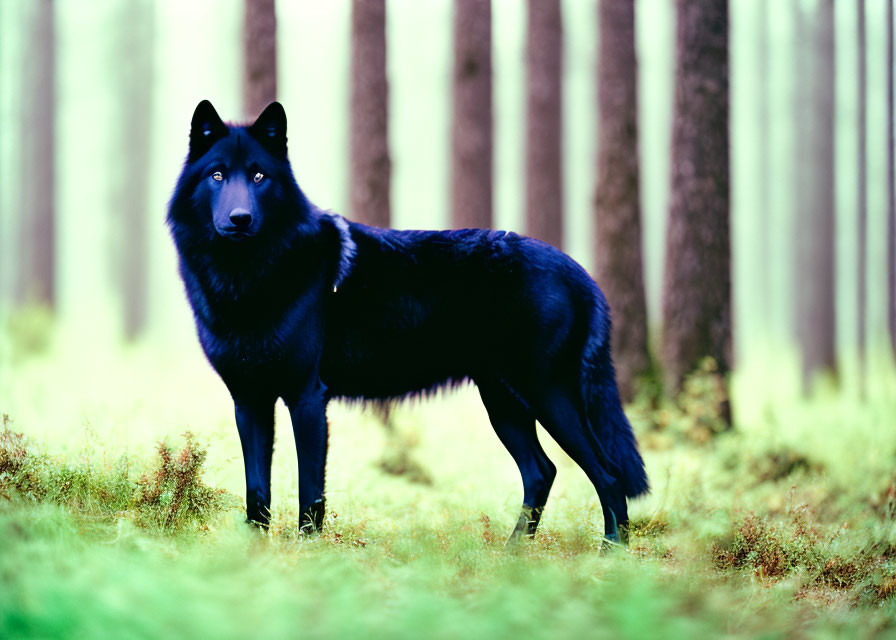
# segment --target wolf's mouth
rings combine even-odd
[[[244,229],[236,228],[225,228],[217,230],[220,236],[237,241],[244,240],[253,237],[255,233]]]

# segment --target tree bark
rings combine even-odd
[[[276,100],[277,92],[277,26],[275,0],[245,0],[244,9],[244,113],[247,119],[254,119],[272,102]]]
[[[21,151],[22,199],[19,271],[16,284],[16,299],[18,303],[36,303],[55,307],[56,301],[55,256],[56,247],[55,180],[55,116],[56,94],[55,34],[54,2],[50,0],[39,0],[29,5],[29,40],[32,44],[29,71],[24,73],[22,127],[24,133]]]
[[[865,6],[864,0],[857,0],[856,30],[857,42],[857,175],[856,183],[857,197],[857,335],[858,373],[860,393],[864,398],[865,388],[866,362],[867,282],[866,270],[867,258],[867,145],[866,132],[867,110],[866,75],[866,39]]]
[[[774,308],[772,290],[771,254],[772,226],[773,218],[771,192],[771,176],[768,168],[771,156],[770,134],[771,72],[769,25],[769,12],[770,0],[759,0],[758,7],[757,34],[759,79],[756,93],[758,122],[757,171],[758,184],[756,185],[758,209],[755,220],[758,226],[757,277],[759,284],[756,309],[762,318],[762,328],[761,335],[763,347],[767,347],[772,332],[770,319],[773,315]]]
[[[526,191],[526,212],[527,234],[561,249],[563,244],[562,122],[562,73],[563,69],[562,46],[562,20],[560,0],[528,0],[528,18],[526,48],[527,80]]]
[[[599,124],[597,182],[595,201],[596,243],[595,247],[597,280],[608,299],[612,313],[612,350],[621,396],[627,403],[634,398],[637,378],[649,372],[646,300],[643,278],[641,224],[639,193],[637,71],[634,4],[629,0],[601,0],[599,6],[600,48],[598,70],[598,88]]]
[[[490,228],[493,224],[493,127],[491,29],[491,0],[455,0],[454,29],[453,110],[452,147],[452,186],[451,223],[454,228]]]
[[[801,257],[802,229],[808,206],[806,195],[812,187],[812,171],[808,158],[810,153],[808,141],[811,137],[814,124],[812,118],[810,79],[812,75],[812,57],[814,53],[806,42],[811,42],[812,31],[801,0],[790,0],[789,7],[794,24],[793,43],[790,48],[793,53],[792,66],[793,84],[790,103],[791,139],[793,157],[790,162],[792,183],[790,191],[791,205],[791,215],[788,221],[788,232],[791,264],[788,273],[788,291],[790,295],[788,302],[790,336],[800,353],[800,371],[802,364],[798,292],[802,285]]]
[[[662,350],[667,391],[678,392],[686,374],[695,369],[706,355],[714,358],[722,375],[729,370],[731,355],[731,296],[729,221],[729,93],[728,66],[728,0],[677,0],[676,81],[673,118],[670,207],[667,231],[663,299],[663,323]]]
[[[894,98],[894,0],[887,0],[887,25],[886,29],[887,53],[887,92],[888,168],[888,185],[887,246],[888,264],[887,268],[888,296],[888,325],[892,351],[896,359],[896,181],[896,134],[896,124],[894,120],[896,109]]]
[[[119,92],[121,112],[117,121],[121,127],[116,140],[121,144],[120,159],[112,195],[113,228],[117,228],[122,241],[117,258],[118,281],[123,305],[125,339],[134,340],[146,328],[148,303],[148,180],[151,148],[153,73],[154,8],[152,0],[132,0],[121,8],[119,24],[126,26],[118,35],[117,47],[119,64],[112,66]]]
[[[388,140],[388,86],[386,62],[386,0],[353,0],[351,22],[351,87],[350,168],[351,214],[354,220],[373,226],[386,227],[390,225],[390,194],[391,164]]]
[[[835,335],[834,246],[834,111],[835,97],[833,0],[820,0],[816,14],[808,23],[812,53],[807,98],[797,116],[809,126],[803,146],[804,157],[800,160],[810,173],[796,196],[803,202],[798,211],[797,243],[796,322],[802,361],[802,380],[804,393],[808,393],[817,374],[824,372],[836,373]]]

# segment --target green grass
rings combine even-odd
[[[882,391],[862,402],[848,394],[822,393],[810,402],[775,400],[744,410],[733,432],[719,432],[712,417],[716,389],[709,379],[694,379],[680,405],[642,403],[631,410],[654,488],[650,496],[632,503],[632,535],[629,549],[601,548],[601,510],[584,474],[542,433],[546,448],[560,472],[536,540],[508,549],[503,544],[517,517],[521,492],[516,468],[493,434],[473,389],[399,408],[392,414],[392,433],[358,407],[332,406],[327,519],[324,535],[310,539],[298,535],[295,448],[281,407],[274,463],[274,521],[267,535],[242,523],[242,463],[227,393],[194,348],[172,353],[147,346],[120,353],[95,353],[87,363],[77,349],[53,341],[2,370],[0,412],[11,416],[0,438],[0,637],[266,637],[479,638],[795,636],[869,637],[896,635],[896,398]],[[429,482],[415,482],[382,462],[408,448],[400,468],[424,469]],[[744,406],[752,386],[742,380],[735,383],[734,407]]]

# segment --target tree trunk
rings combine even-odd
[[[888,260],[887,274],[888,290],[888,324],[890,340],[894,358],[896,358],[896,182],[896,156],[896,146],[896,141],[894,117],[896,110],[896,102],[894,102],[894,17],[893,0],[887,0],[887,25],[886,29],[887,51],[887,109],[888,155],[887,170],[888,180],[887,250]]]
[[[120,159],[112,195],[113,226],[123,240],[119,245],[117,260],[118,281],[123,303],[125,338],[132,341],[144,330],[147,322],[148,297],[148,182],[146,178],[150,172],[152,109],[153,73],[154,5],[151,0],[132,0],[121,8],[119,23],[125,26],[118,35],[117,47],[119,64],[111,65],[120,94],[120,116],[117,120],[121,127],[116,139],[121,146]]]
[[[490,228],[493,223],[493,126],[492,99],[491,16],[490,0],[455,0],[454,27],[453,113],[452,146],[452,188],[451,223],[454,228]]]
[[[772,333],[770,320],[773,316],[774,306],[772,293],[771,248],[773,220],[771,190],[771,175],[768,167],[771,157],[770,122],[771,84],[770,75],[771,71],[769,25],[769,12],[770,0],[759,0],[758,7],[757,31],[758,65],[759,77],[756,95],[758,120],[757,141],[757,209],[755,218],[758,229],[758,249],[756,257],[757,280],[759,284],[756,309],[762,319],[761,336],[763,349],[767,348]]]
[[[634,4],[628,0],[600,0],[599,11],[600,48],[598,71],[598,104],[599,108],[598,173],[595,201],[596,244],[595,248],[597,281],[607,296],[612,312],[612,350],[620,391],[624,401],[629,402],[634,398],[636,380],[651,369],[647,341],[646,299],[643,278],[639,184],[637,106],[637,65],[635,49],[635,19]]]
[[[275,6],[275,0],[245,0],[244,9],[244,111],[246,118],[251,120],[257,117],[265,107],[276,99],[277,91],[277,24]]]
[[[788,291],[789,295],[788,304],[790,336],[797,347],[801,351],[800,322],[798,297],[802,282],[801,260],[802,226],[807,215],[806,211],[809,206],[806,195],[812,187],[812,172],[808,159],[810,151],[808,143],[813,131],[810,78],[812,74],[812,57],[814,53],[806,43],[810,41],[812,32],[806,13],[802,7],[802,0],[790,0],[789,7],[794,24],[793,42],[790,48],[793,54],[791,73],[793,80],[790,106],[792,157],[790,164],[792,184],[790,190],[791,214],[788,220],[788,232],[791,263],[788,272]]]
[[[354,220],[373,226],[386,227],[390,226],[390,188],[391,166],[388,141],[388,87],[386,61],[386,0],[353,0],[351,22],[351,88],[350,167],[351,215]]]
[[[676,79],[673,119],[670,207],[667,231],[663,299],[663,325],[662,346],[666,388],[677,393],[686,374],[695,369],[705,356],[714,358],[722,375],[729,370],[731,354],[731,297],[729,219],[729,99],[728,64],[728,0],[677,0]]]
[[[562,122],[562,20],[560,0],[528,0],[528,19],[526,44],[527,88],[526,183],[526,212],[527,234],[562,249],[563,241]]]
[[[801,161],[811,174],[800,188],[798,196],[802,200],[796,233],[798,269],[796,284],[797,314],[796,324],[802,359],[803,393],[808,393],[817,374],[824,372],[834,373],[836,364],[835,343],[834,236],[834,102],[835,98],[833,0],[820,0],[816,16],[809,20],[809,39],[813,55],[809,76],[810,88],[802,109],[797,115],[809,127],[803,149],[805,154]]]
[[[24,73],[22,125],[23,130],[20,174],[22,178],[22,211],[18,212],[21,221],[20,268],[16,284],[16,298],[19,303],[37,303],[54,307],[56,302],[55,261],[56,242],[55,215],[55,123],[56,89],[54,1],[40,0],[29,5],[29,40],[32,44],[28,72]]]
[[[867,107],[866,84],[866,41],[865,4],[864,0],[858,0],[856,4],[857,10],[856,22],[857,38],[857,175],[856,183],[857,195],[857,335],[858,373],[860,393],[864,398],[866,369],[866,349],[867,285],[866,281],[867,245],[867,168],[866,113]]]

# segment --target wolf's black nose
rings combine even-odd
[[[252,221],[252,215],[247,209],[237,208],[231,212],[229,217],[232,224],[237,227],[246,227],[250,225]]]

